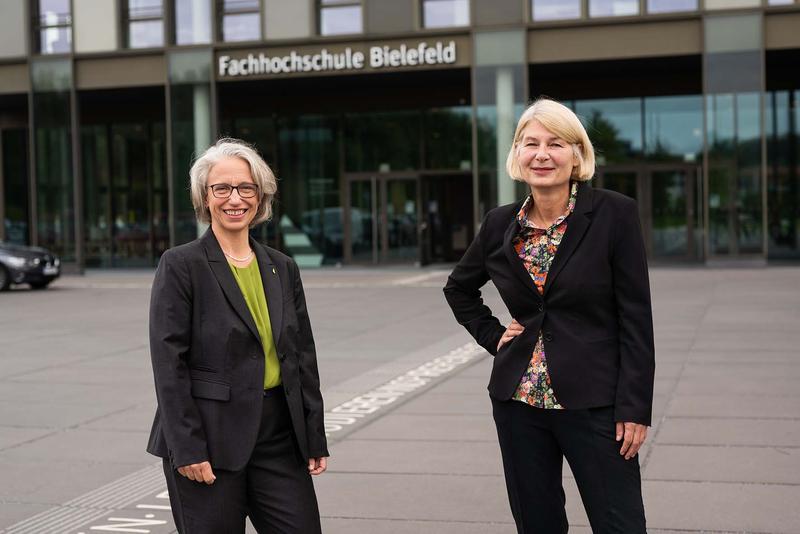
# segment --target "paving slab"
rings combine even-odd
[[[800,420],[781,420],[701,418],[668,417],[663,421],[656,436],[656,444],[678,444],[744,446],[786,447],[800,447]]]
[[[717,417],[722,418],[776,418],[795,419],[800,418],[800,396],[773,396],[768,394],[761,396],[721,395],[683,395],[672,397],[667,407],[666,416],[672,416]]]
[[[437,441],[461,442],[466,441],[496,441],[496,436],[494,424],[491,418],[479,415],[464,414],[444,415],[414,415],[390,413],[365,427],[351,434],[351,439]]]
[[[796,534],[800,531],[800,509],[797,505],[800,501],[800,486],[757,484],[743,484],[712,482],[677,482],[644,480],[643,490],[649,528],[689,532],[718,532]]]
[[[645,474],[648,480],[662,480],[758,483],[800,485],[800,448],[707,446],[671,445],[656,444],[651,447]]]

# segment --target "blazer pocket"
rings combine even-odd
[[[191,395],[196,398],[201,398],[222,401],[230,401],[230,385],[226,384],[199,379],[191,379]]]

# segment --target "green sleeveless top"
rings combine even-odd
[[[239,268],[229,263],[233,275],[243,295],[247,305],[256,325],[261,341],[265,358],[264,390],[277,386],[281,383],[280,368],[272,332],[267,303],[259,268],[257,260],[253,259],[247,267]]]

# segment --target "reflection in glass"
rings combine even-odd
[[[223,40],[227,42],[256,40],[260,39],[260,13],[245,13],[237,14],[225,15],[222,26]]]
[[[687,11],[694,11],[698,9],[698,0],[647,0],[647,12],[652,14],[661,13],[665,13]]]
[[[31,65],[33,90],[34,160],[37,192],[36,199],[36,228],[39,244],[50,249],[68,262],[74,261],[76,256],[74,196],[73,185],[71,122],[71,106],[69,88],[71,81],[71,62],[66,60],[36,62]]]
[[[128,0],[126,4],[128,25],[127,32],[127,47],[132,48],[141,48],[162,47],[164,42],[163,9],[163,0]]]
[[[385,181],[386,239],[387,248],[386,253],[386,261],[414,261],[418,259],[418,240],[417,229],[418,225],[417,198],[417,180],[391,179]]]
[[[129,23],[128,48],[142,48],[159,47],[163,45],[163,21],[159,20],[157,21],[133,21]]]
[[[472,167],[471,108],[467,106],[436,109],[426,111],[423,116],[424,140],[424,169],[451,169],[468,170]]]
[[[711,254],[760,253],[762,244],[761,173],[760,113],[758,93],[708,94],[706,108],[709,163],[709,234]]]
[[[401,112],[378,112],[355,114],[350,114],[345,117],[345,153],[346,171],[380,171],[415,170],[420,168],[421,124],[421,114],[416,111],[403,111]]]
[[[651,176],[650,186],[651,190],[652,238],[652,252],[655,257],[685,257],[689,252],[689,215],[687,207],[688,201],[688,178],[685,171],[654,171]]]
[[[211,43],[211,7],[210,0],[175,0],[175,34],[176,44],[181,45]]]
[[[629,98],[625,99],[575,101],[575,112],[581,118],[594,145],[597,155],[598,165],[626,162],[639,157],[643,148],[642,129],[641,98]]]
[[[800,90],[793,91],[778,91],[769,93],[767,113],[768,199],[768,253],[770,258],[800,258]]]
[[[286,249],[300,265],[318,265],[324,261],[334,263],[342,259],[344,230],[342,208],[339,196],[339,165],[338,120],[334,117],[304,115],[280,120],[278,129],[279,193],[281,213],[280,228]]]
[[[703,100],[701,95],[687,95],[683,96],[649,97],[644,98],[645,153],[648,160],[657,161],[681,161],[701,164],[703,155]]]
[[[602,172],[602,188],[615,191],[634,199],[638,198],[637,189],[637,183],[638,173],[630,171],[615,171],[611,172]]]
[[[559,20],[580,18],[581,14],[581,0],[532,0],[532,12],[534,21]]]
[[[70,0],[39,0],[36,6],[38,10],[36,23],[39,35],[39,53],[46,54],[69,53],[71,49],[71,9]]]
[[[639,14],[639,0],[589,0],[589,11],[590,17],[626,16]]]
[[[82,156],[84,164],[84,207],[86,263],[90,266],[154,266],[161,254],[169,247],[168,206],[165,166],[165,132],[163,123],[130,123],[89,125],[82,127]]]
[[[28,175],[28,150],[28,129],[2,129],[2,145],[0,149],[2,153],[2,161],[3,187],[0,191],[0,202],[4,202],[4,210],[5,220],[0,222],[4,224],[5,238],[7,242],[18,244],[28,244],[29,238],[28,216],[29,212]]]
[[[222,0],[221,4],[219,8],[222,20],[220,26],[222,34],[221,39],[227,42],[257,40],[261,38],[261,31],[260,0]]]
[[[360,33],[363,31],[362,18],[362,9],[360,2],[353,5],[324,5],[332,2],[328,2],[324,2],[320,9],[320,34],[325,36],[332,35]]]
[[[375,208],[375,182],[373,179],[355,180],[350,183],[350,229],[352,258],[354,262],[369,263],[377,261],[377,246],[375,228],[376,221],[373,215]]]
[[[468,0],[423,0],[423,26],[426,28],[439,28],[465,26],[469,25],[469,4]]]

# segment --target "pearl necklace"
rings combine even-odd
[[[248,255],[244,258],[237,258],[229,254],[223,250],[224,255],[229,258],[235,261],[240,262],[244,262],[250,259],[253,255],[253,251],[251,248],[250,251]]]

